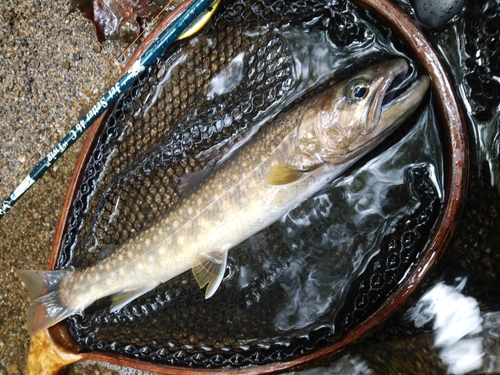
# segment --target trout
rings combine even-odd
[[[33,335],[74,314],[81,312],[98,299],[108,296],[112,297],[111,312],[118,310],[137,297],[190,269],[201,288],[206,286],[205,298],[211,297],[219,287],[225,271],[228,250],[271,224],[330,183],[358,159],[379,144],[418,107],[429,87],[429,78],[424,75],[415,80],[408,88],[394,98],[389,95],[396,78],[407,74],[408,64],[403,58],[373,66],[288,109],[258,131],[253,137],[208,171],[196,172],[185,177],[185,193],[169,211],[153,225],[119,247],[111,254],[91,267],[79,270],[67,269],[48,271],[18,271],[17,275],[23,281],[32,301],[28,310],[27,329]]]

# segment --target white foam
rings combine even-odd
[[[481,332],[483,319],[481,317],[479,307],[476,300],[461,293],[465,285],[467,279],[465,278],[455,287],[450,286],[443,283],[439,283],[423,296],[415,306],[409,309],[406,316],[413,321],[416,327],[420,327],[433,320],[434,340],[434,345],[441,349],[439,353],[441,359],[448,367],[448,374],[464,374],[481,367],[483,363],[483,337],[470,337]]]

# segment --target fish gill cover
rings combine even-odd
[[[236,366],[267,363],[304,354],[336,340],[380,305],[418,259],[438,214],[443,193],[441,147],[432,105],[428,104],[389,140],[390,149],[374,152],[348,176],[337,181],[334,186],[307,201],[278,222],[244,242],[229,253],[228,268],[221,288],[207,301],[190,272],[184,274],[139,297],[115,313],[109,313],[109,299],[96,302],[82,314],[68,318],[66,324],[72,337],[87,350],[107,351],[162,363],[195,366]],[[256,1],[234,0],[225,2],[213,21],[197,37],[168,49],[119,100],[111,114],[87,165],[56,268],[90,266],[106,245],[123,243],[168,210],[180,197],[179,177],[215,164],[230,147],[247,136],[251,130],[312,89],[356,69],[360,60],[371,62],[402,55],[411,61],[399,39],[365,10],[345,1]],[[409,79],[416,77],[418,69],[413,63]]]

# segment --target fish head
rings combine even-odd
[[[401,92],[399,88],[393,88],[408,73],[408,62],[404,59],[397,59],[375,65],[349,78],[334,85],[317,98],[303,113],[298,129],[297,135],[301,153],[318,162],[330,164],[341,164],[354,159],[376,146],[394,129],[410,116],[419,105],[428,89],[430,82],[428,76],[422,75]]]

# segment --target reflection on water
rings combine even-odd
[[[463,105],[464,114],[469,125],[473,173],[471,183],[474,188],[469,190],[470,198],[466,213],[455,237],[455,242],[447,251],[460,251],[455,255],[445,256],[441,269],[447,271],[447,276],[454,275],[460,277],[453,286],[439,281],[407,314],[416,327],[422,327],[417,333],[425,333],[428,326],[432,327],[434,344],[441,359],[447,368],[445,372],[456,374],[491,374],[500,372],[500,313],[498,309],[498,271],[499,267],[498,216],[498,193],[494,193],[500,185],[500,62],[498,55],[500,51],[498,22],[500,11],[499,1],[467,1],[465,11],[458,14],[447,27],[436,31],[423,30],[442,56],[455,84],[456,92]],[[418,371],[423,364],[385,354],[384,358],[387,371],[378,373],[400,373],[391,371],[393,362],[400,361],[408,365],[408,373],[444,373],[441,369],[431,366]],[[428,345],[412,348],[411,339],[405,339],[409,349],[425,353],[434,352]],[[389,332],[400,323],[396,318],[385,327],[384,332]],[[410,15],[413,11],[409,1],[399,0]],[[488,179],[491,188],[482,186],[484,178]],[[433,364],[430,358],[426,363]]]
[[[288,246],[292,251],[289,266],[280,282],[283,289],[287,295],[287,300],[274,319],[277,331],[291,331],[299,329],[318,319],[325,312],[341,305],[347,291],[347,286],[363,269],[372,256],[378,253],[383,235],[388,232],[397,217],[403,213],[410,212],[421,204],[419,198],[410,196],[398,205],[393,203],[388,196],[392,188],[409,184],[405,171],[419,165],[425,165],[429,168],[431,179],[436,184],[435,189],[443,194],[443,176],[442,161],[440,157],[440,143],[435,128],[435,119],[432,107],[428,106],[423,112],[410,132],[397,143],[352,174],[339,179],[327,191],[306,202],[282,218],[282,224]],[[309,227],[321,227],[317,237],[306,236]],[[318,268],[318,263],[325,267]]]
[[[71,333],[86,349],[113,352],[166,363],[194,366],[240,366],[286,359],[312,350],[318,345],[323,345],[335,333],[341,335],[385,298],[407,273],[427,240],[437,209],[422,197],[422,185],[427,186],[436,203],[444,197],[442,152],[437,120],[430,96],[412,118],[376,152],[352,169],[350,173],[287,215],[273,227],[256,235],[229,253],[229,272],[220,289],[212,299],[200,301],[202,294],[184,275],[137,299],[120,311],[109,314],[103,301],[90,308],[85,315],[70,317]],[[168,166],[196,148],[190,143],[200,135],[208,141],[222,139],[217,146],[200,148],[193,157],[193,164],[205,159],[218,160],[230,143],[244,134],[255,121],[259,125],[310,89],[332,77],[341,78],[366,63],[402,56],[409,60],[411,67],[407,81],[414,80],[419,70],[398,39],[359,19],[365,38],[343,46],[337,45],[324,29],[307,30],[287,23],[278,29],[254,25],[237,37],[248,42],[250,48],[225,55],[226,60],[214,65],[217,70],[200,88],[206,111],[201,111],[199,102],[187,107],[182,118],[188,120],[177,129],[177,117],[172,129],[161,121],[168,92],[176,79],[191,74],[191,59],[180,52],[169,59],[156,75],[158,81],[137,106],[145,109],[147,121],[128,128],[127,140],[137,147],[135,152],[129,151],[131,146],[117,147],[125,171],[116,185],[103,186],[104,198],[95,207],[102,208],[88,237],[89,241],[100,246],[128,231],[113,223],[124,222],[124,227],[139,231],[145,220],[166,209],[177,196],[167,191],[170,199],[162,201],[156,190],[175,187],[176,178],[186,171],[180,167],[170,174]],[[165,133],[164,144],[148,149],[140,132],[155,122],[161,123],[151,133]],[[201,35],[190,42],[190,48],[209,49],[213,36]],[[83,249],[77,249],[75,260],[83,262],[92,262]],[[269,86],[248,88],[247,78]],[[371,278],[371,266],[383,270]],[[108,207],[121,206],[107,216]],[[358,280],[369,289],[367,293],[359,287]],[[115,218],[115,211],[123,217],[111,221],[106,218]],[[230,133],[241,125],[244,132]],[[418,170],[420,181],[411,173]],[[125,326],[131,334],[121,334]],[[381,249],[386,244],[387,256]],[[144,115],[136,110],[138,119]],[[418,240],[421,245],[411,246]]]

